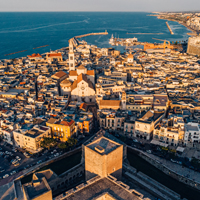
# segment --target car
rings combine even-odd
[[[38,164],[42,163],[42,160],[40,160],[36,163]]]
[[[5,178],[9,177],[9,174],[6,174],[2,177]]]
[[[16,166],[20,165],[19,164],[19,162],[17,162],[13,165]]]
[[[0,148],[0,152],[2,150],[1,146]]]
[[[10,175],[13,175],[17,172],[15,170],[11,172]]]
[[[132,139],[134,140],[132,141],[137,143],[139,141],[136,139]]]
[[[16,156],[16,160],[20,161],[22,159],[18,156]]]
[[[12,149],[14,153],[15,152],[16,154],[17,150],[16,149]]]
[[[1,173],[5,171],[5,169],[1,169],[0,172]]]
[[[12,163],[13,165],[19,161],[16,159],[12,161]]]
[[[153,152],[150,150],[146,150],[146,152],[151,154]]]
[[[176,163],[177,163],[177,161],[172,159],[171,158],[171,162]]]

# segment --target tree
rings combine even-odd
[[[69,147],[71,147],[77,144],[77,139],[73,138],[70,137],[67,141],[68,142],[66,142]]]
[[[66,143],[60,143],[58,146],[58,148],[62,149],[66,149],[67,147]]]
[[[40,147],[48,148],[49,149],[57,144],[56,140],[52,138],[49,138],[45,137],[44,136],[43,141],[41,141],[40,145],[42,146]]]

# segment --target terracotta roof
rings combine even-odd
[[[39,53],[37,54],[33,53],[35,54],[29,55],[28,56],[29,58],[38,57],[42,57]]]
[[[87,73],[87,75],[92,75],[93,77],[95,73],[94,70],[88,70]]]
[[[130,54],[129,53],[128,58],[132,58],[133,60],[133,56],[134,55]]]
[[[56,73],[52,76],[55,76],[59,78],[63,78],[62,77],[67,75],[65,72],[61,71],[60,71]]]
[[[82,109],[86,110],[87,108],[87,104],[86,103],[82,103],[79,108]]]
[[[60,53],[51,53],[46,55],[49,57],[59,57],[63,55]]]
[[[59,84],[64,85],[71,86],[71,82],[69,80],[65,79]]]
[[[88,83],[88,87],[92,88],[94,91],[94,89],[93,85],[91,81],[87,79],[86,75],[82,74],[81,74],[76,78],[78,79],[74,81],[72,85],[71,90],[74,90],[77,86],[77,84],[83,80]]]
[[[100,105],[103,106],[112,106],[110,107],[115,106],[120,106],[121,101],[119,100],[100,100]]]
[[[66,126],[70,126],[75,122],[72,120],[68,121],[70,120],[66,121],[64,120],[59,123]]]
[[[70,71],[69,72],[69,76],[77,76],[77,72],[74,70]]]
[[[50,118],[46,123],[53,124],[58,120],[54,118]]]
[[[82,65],[81,65],[76,69],[87,69]]]
[[[83,80],[86,82],[88,82],[86,75],[85,75],[81,73],[77,78],[77,83],[81,82]]]

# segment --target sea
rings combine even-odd
[[[149,16],[153,13],[139,12],[0,12],[0,59],[8,59],[20,57],[33,54],[34,53],[40,53],[40,54],[68,46],[68,40],[72,37],[88,33],[104,32],[107,29],[108,35],[91,36],[83,38],[89,44],[93,44],[99,47],[112,47],[108,42],[112,35],[118,38],[129,38],[136,37],[141,42],[163,42],[153,39],[154,38],[172,41],[186,41],[190,37],[186,34],[191,31],[179,23],[172,21],[168,22],[175,35],[171,35],[166,25],[166,20],[159,19],[155,16]],[[117,45],[114,49],[122,50],[125,48]],[[23,51],[26,50],[25,52],[18,53],[11,55],[5,55],[15,52]],[[33,48],[39,47],[45,45],[49,45],[45,47],[34,49]],[[142,33],[152,33],[150,34],[140,34]]]

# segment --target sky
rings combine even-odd
[[[200,11],[200,0],[0,0],[0,12],[13,11],[71,11],[144,11],[148,12],[159,11]]]

